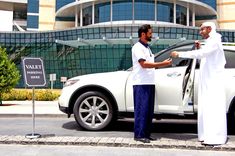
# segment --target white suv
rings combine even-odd
[[[90,130],[100,130],[106,127],[116,119],[120,117],[127,117],[125,116],[133,117],[134,108],[133,101],[132,76],[131,69],[124,71],[119,71],[104,73],[91,74],[74,77],[68,80],[65,85],[59,98],[59,106],[60,110],[69,116],[73,114],[78,124],[85,129]],[[178,59],[173,59],[173,66],[162,68],[155,70],[156,78],[156,86],[155,117],[168,117],[170,116],[174,118],[183,117],[196,117],[197,109],[197,80],[199,63],[194,59],[176,58]],[[226,79],[225,77],[227,104],[228,121],[235,124],[235,85],[235,44],[225,43],[223,44],[227,62],[225,67],[226,69]],[[177,50],[178,51],[186,51],[191,50],[193,46],[193,42],[183,43],[171,46],[155,55],[155,61],[161,61],[168,58],[171,51]]]

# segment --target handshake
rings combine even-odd
[[[173,51],[172,53],[171,51],[170,57],[175,58],[179,57],[179,55],[177,51]]]
[[[172,53],[171,51],[170,57],[174,58],[178,58],[179,57],[179,53],[177,51],[173,51]],[[195,41],[194,45],[196,49],[198,49],[202,46],[201,45],[199,41]]]

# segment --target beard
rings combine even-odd
[[[149,42],[151,42],[151,37],[146,37],[146,40]]]

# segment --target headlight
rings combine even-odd
[[[80,80],[78,79],[70,79],[72,80],[67,80],[64,85],[64,87],[70,86],[74,84]]]

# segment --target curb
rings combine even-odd
[[[145,143],[135,141],[133,138],[110,137],[80,137],[58,136],[43,136],[40,138],[33,139],[29,139],[24,136],[21,136],[18,135],[14,136],[0,136],[0,144],[9,144],[30,145],[62,145],[89,146],[99,146],[120,147],[124,147],[145,148],[161,148],[170,149],[175,148],[179,149],[198,150],[204,150],[225,151],[235,151],[235,143],[228,143],[224,145],[216,146],[213,147],[201,145],[199,142],[192,141],[165,139],[160,139],[147,144]]]

